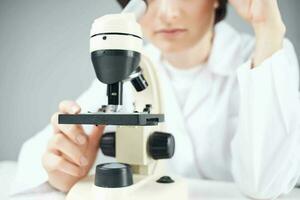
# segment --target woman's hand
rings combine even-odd
[[[284,36],[286,31],[286,29],[281,17],[280,11],[278,5],[277,0],[229,0],[229,1],[237,11],[239,15],[252,25],[256,36],[256,45],[255,50],[253,56],[253,67],[254,67],[262,63],[263,61],[282,48]]]
[[[53,187],[61,191],[66,192],[78,181],[82,178],[87,175],[95,160],[99,146],[99,141],[102,135],[105,126],[95,126],[90,134],[86,134],[81,125],[66,125],[58,124],[58,114],[76,114],[80,112],[80,107],[74,101],[62,101],[59,106],[59,111],[52,116],[51,121],[53,127],[54,133],[48,144],[47,149],[43,157],[42,163],[48,174],[48,181]]]

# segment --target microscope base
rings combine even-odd
[[[81,199],[90,200],[154,200],[175,200],[173,199],[188,200],[188,191],[187,186],[183,180],[179,178],[171,178],[175,181],[172,183],[158,183],[157,181],[161,176],[146,176],[134,175],[134,184],[130,186],[121,188],[101,188],[94,185],[94,176],[90,176],[86,178],[75,184],[68,194],[65,200],[83,200]]]

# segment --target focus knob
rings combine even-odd
[[[115,145],[115,134],[116,136],[115,132],[107,132],[109,133],[105,133],[101,138],[100,143],[100,147],[104,155],[112,157],[115,157],[116,152],[115,149],[116,148]]]
[[[133,184],[133,177],[131,168],[129,165],[121,163],[104,163],[106,164],[101,164],[96,167],[95,181],[94,184],[99,187],[108,188],[118,188],[125,187],[129,186]]]
[[[156,160],[161,159],[168,159],[173,157],[175,150],[175,141],[174,137],[171,134],[167,133],[159,132],[155,132],[149,137],[148,144],[148,152],[152,158]]]

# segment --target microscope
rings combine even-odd
[[[66,114],[59,115],[59,124],[68,124],[116,125],[116,131],[107,133],[101,137],[100,147],[104,155],[114,157],[116,162],[97,165],[95,175],[86,177],[74,185],[69,192],[66,199],[71,200],[148,200],[152,199],[159,200],[187,199],[187,186],[181,178],[168,176],[164,168],[164,159],[169,159],[173,156],[175,149],[175,139],[171,134],[165,133],[163,125],[164,119],[162,97],[159,80],[159,75],[149,59],[143,53],[143,41],[141,27],[136,21],[147,9],[146,3],[142,0],[131,0],[121,14],[109,14],[95,20],[92,26],[90,36],[90,48],[91,58],[97,78],[101,82],[107,85],[107,105],[103,105],[98,112],[74,115]],[[123,102],[123,85],[126,81],[130,81],[135,91],[133,100],[134,108],[133,112],[124,112],[122,108]]]

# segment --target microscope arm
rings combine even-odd
[[[147,142],[150,135],[157,131],[164,131],[163,123],[160,123],[156,126],[118,126],[116,133],[116,158],[118,162],[130,164],[135,174],[147,175],[151,175],[160,173],[164,170],[162,167],[162,160],[154,160],[149,156],[149,152],[145,151],[149,148]],[[142,110],[146,104],[151,104],[152,106],[151,112],[154,113],[159,114],[163,113],[163,105],[162,94],[160,86],[160,81],[159,76],[155,67],[150,60],[146,55],[142,55],[140,66],[142,69],[144,76],[148,83],[148,87],[143,91],[134,93],[134,99],[137,110]]]
[[[140,92],[136,92],[135,95],[134,99],[137,110],[142,110],[146,103],[147,104],[151,104],[152,106],[152,110],[151,108],[152,113],[164,113],[163,103],[163,99],[161,90],[160,85],[161,87],[159,76],[155,66],[153,64],[151,60],[144,54],[142,54],[141,59],[140,66],[142,69],[144,76],[148,83],[148,88],[145,90]]]

